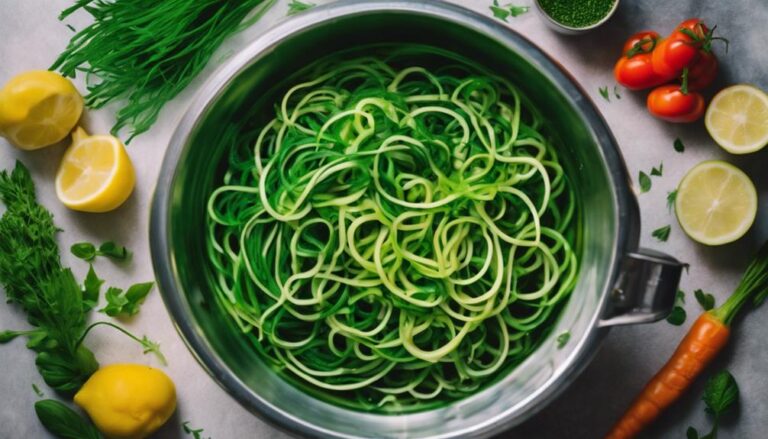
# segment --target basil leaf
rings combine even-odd
[[[106,256],[116,260],[126,260],[130,254],[126,248],[126,247],[117,245],[114,241],[107,241],[100,245],[97,254],[102,256]]]
[[[706,311],[713,309],[715,305],[715,299],[713,295],[705,292],[700,289],[696,289],[694,293],[696,299],[703,309]]]
[[[640,184],[641,193],[645,193],[649,191],[651,189],[652,183],[650,178],[645,172],[641,171],[640,170],[639,177],[639,186]]]
[[[75,256],[86,261],[92,261],[96,256],[96,249],[94,245],[90,243],[86,242],[80,242],[72,245],[70,249],[71,253]]]
[[[52,434],[61,439],[102,439],[103,437],[91,422],[61,402],[49,399],[39,401],[35,403],[35,411],[42,425]]]
[[[685,309],[679,306],[675,306],[672,311],[667,318],[667,322],[673,325],[678,326],[682,325],[685,321],[687,316]]]
[[[128,302],[124,308],[125,312],[129,315],[134,315],[139,312],[139,307],[144,301],[154,285],[154,282],[147,282],[145,283],[140,283],[132,285],[125,293],[125,297]]]
[[[105,298],[108,304],[103,308],[98,311],[113,317],[116,316],[122,312],[123,307],[128,302],[123,295],[120,294],[124,291],[122,289],[114,287],[109,287],[105,294]]]
[[[703,400],[707,407],[708,412],[717,418],[727,411],[738,401],[739,395],[739,388],[733,376],[726,370],[722,370],[710,379],[705,386]]]

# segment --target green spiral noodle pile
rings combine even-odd
[[[577,258],[574,249],[576,200],[546,131],[546,122],[514,85],[479,68],[456,55],[425,46],[372,47],[364,57],[338,53],[304,71],[277,103],[274,118],[255,129],[242,128],[233,138],[223,182],[209,197],[207,247],[217,299],[267,361],[293,382],[323,398],[360,410],[392,412],[424,410],[473,394],[526,358],[549,332],[577,277]]]

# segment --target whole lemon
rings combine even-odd
[[[0,134],[21,149],[32,150],[55,144],[65,138],[75,126],[83,111],[83,99],[70,80],[54,72],[46,71],[29,71],[12,78],[0,91]]]
[[[145,365],[129,364],[115,364],[101,368],[93,374],[74,397],[74,402],[86,411],[98,429],[109,439],[144,439],[163,425],[173,413],[176,407],[176,394],[174,384],[166,374],[159,370]]]

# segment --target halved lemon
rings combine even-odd
[[[64,155],[57,174],[55,183],[57,196],[64,205],[73,210],[98,213],[114,210],[125,202],[132,192],[135,184],[135,175],[133,166],[122,142],[113,136],[105,135],[90,136],[81,128],[77,128],[73,135],[73,142]]]
[[[712,138],[725,150],[734,154],[745,154],[758,151],[768,144],[768,95],[760,89],[750,85],[735,85],[726,88],[719,92],[712,100],[707,110],[705,118],[705,124]]]
[[[48,71],[30,71],[13,77],[0,91],[0,134],[20,149],[33,150],[54,144],[64,139],[74,128],[83,111],[83,99],[74,86],[68,79],[56,73]]]
[[[686,174],[679,185],[675,203],[677,219],[685,233],[695,241],[708,245],[720,245],[732,242],[743,236],[752,225],[756,217],[758,198],[754,184],[744,172],[732,165],[722,161],[706,161],[697,165]]]

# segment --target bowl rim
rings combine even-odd
[[[276,407],[248,387],[217,355],[205,336],[197,330],[191,317],[192,310],[182,290],[172,251],[170,213],[173,183],[177,176],[177,165],[201,119],[238,75],[272,47],[300,32],[332,22],[339,17],[378,13],[399,13],[420,15],[450,21],[496,40],[503,45],[524,55],[569,99],[589,128],[604,162],[608,165],[607,173],[612,183],[615,229],[614,243],[610,257],[610,278],[606,281],[588,330],[575,346],[571,354],[544,384],[518,404],[481,424],[435,437],[485,437],[517,425],[540,410],[568,386],[588,364],[609,329],[597,326],[599,319],[606,311],[608,294],[620,271],[623,255],[637,248],[639,216],[637,202],[631,190],[629,175],[615,139],[602,116],[588,94],[562,66],[532,42],[517,32],[490,18],[460,6],[436,0],[343,0],[312,9],[276,25],[244,46],[209,77],[196,93],[173,133],[162,162],[151,205],[149,238],[152,261],[161,296],[177,331],[193,356],[217,384],[249,411],[283,430],[296,434],[315,437],[354,437],[310,424]],[[512,416],[514,408],[519,412]]]

